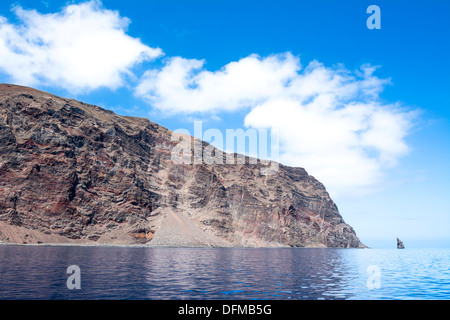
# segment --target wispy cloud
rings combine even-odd
[[[42,14],[34,10],[26,10],[17,5],[13,10],[20,23],[15,24],[9,23],[7,19],[0,16],[0,69],[11,77],[12,81],[27,85],[34,85],[38,84],[55,85],[71,91],[91,90],[103,87],[114,89],[125,84],[125,77],[132,76],[132,68],[138,63],[161,56],[162,50],[145,45],[138,39],[128,36],[126,32],[131,20],[120,16],[118,12],[104,9],[100,1],[90,1],[83,3],[66,6],[61,12],[49,14]]]

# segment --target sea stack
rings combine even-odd
[[[397,239],[397,249],[404,249],[405,247],[403,242],[398,238]]]

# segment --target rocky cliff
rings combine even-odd
[[[0,241],[19,244],[56,243],[170,246],[224,246],[363,247],[351,226],[345,223],[323,185],[303,169],[281,166],[275,175],[261,175],[262,164],[226,164],[222,165],[192,164],[175,164],[171,158],[171,150],[177,143],[172,140],[170,131],[146,119],[119,116],[110,111],[29,88],[3,84],[0,88]]]

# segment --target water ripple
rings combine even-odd
[[[258,300],[291,299],[450,299],[450,250],[433,250],[321,249],[230,249],[120,248],[0,246],[0,299],[206,299],[254,299]],[[79,265],[82,272],[82,289],[71,291],[66,288],[66,270],[69,265]],[[370,275],[367,271],[369,266],[377,266],[379,271],[379,288],[369,288],[368,283]]]

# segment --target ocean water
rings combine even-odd
[[[317,249],[295,248],[278,249],[168,248],[134,248],[26,246],[0,246],[0,299],[55,300],[139,300],[143,299],[156,300],[227,300],[250,300],[254,299],[277,300],[355,299],[360,300],[399,299],[450,299],[450,249]],[[77,277],[70,284],[79,284],[80,289],[68,289],[68,277]],[[79,273],[67,273],[68,266],[79,266]]]

